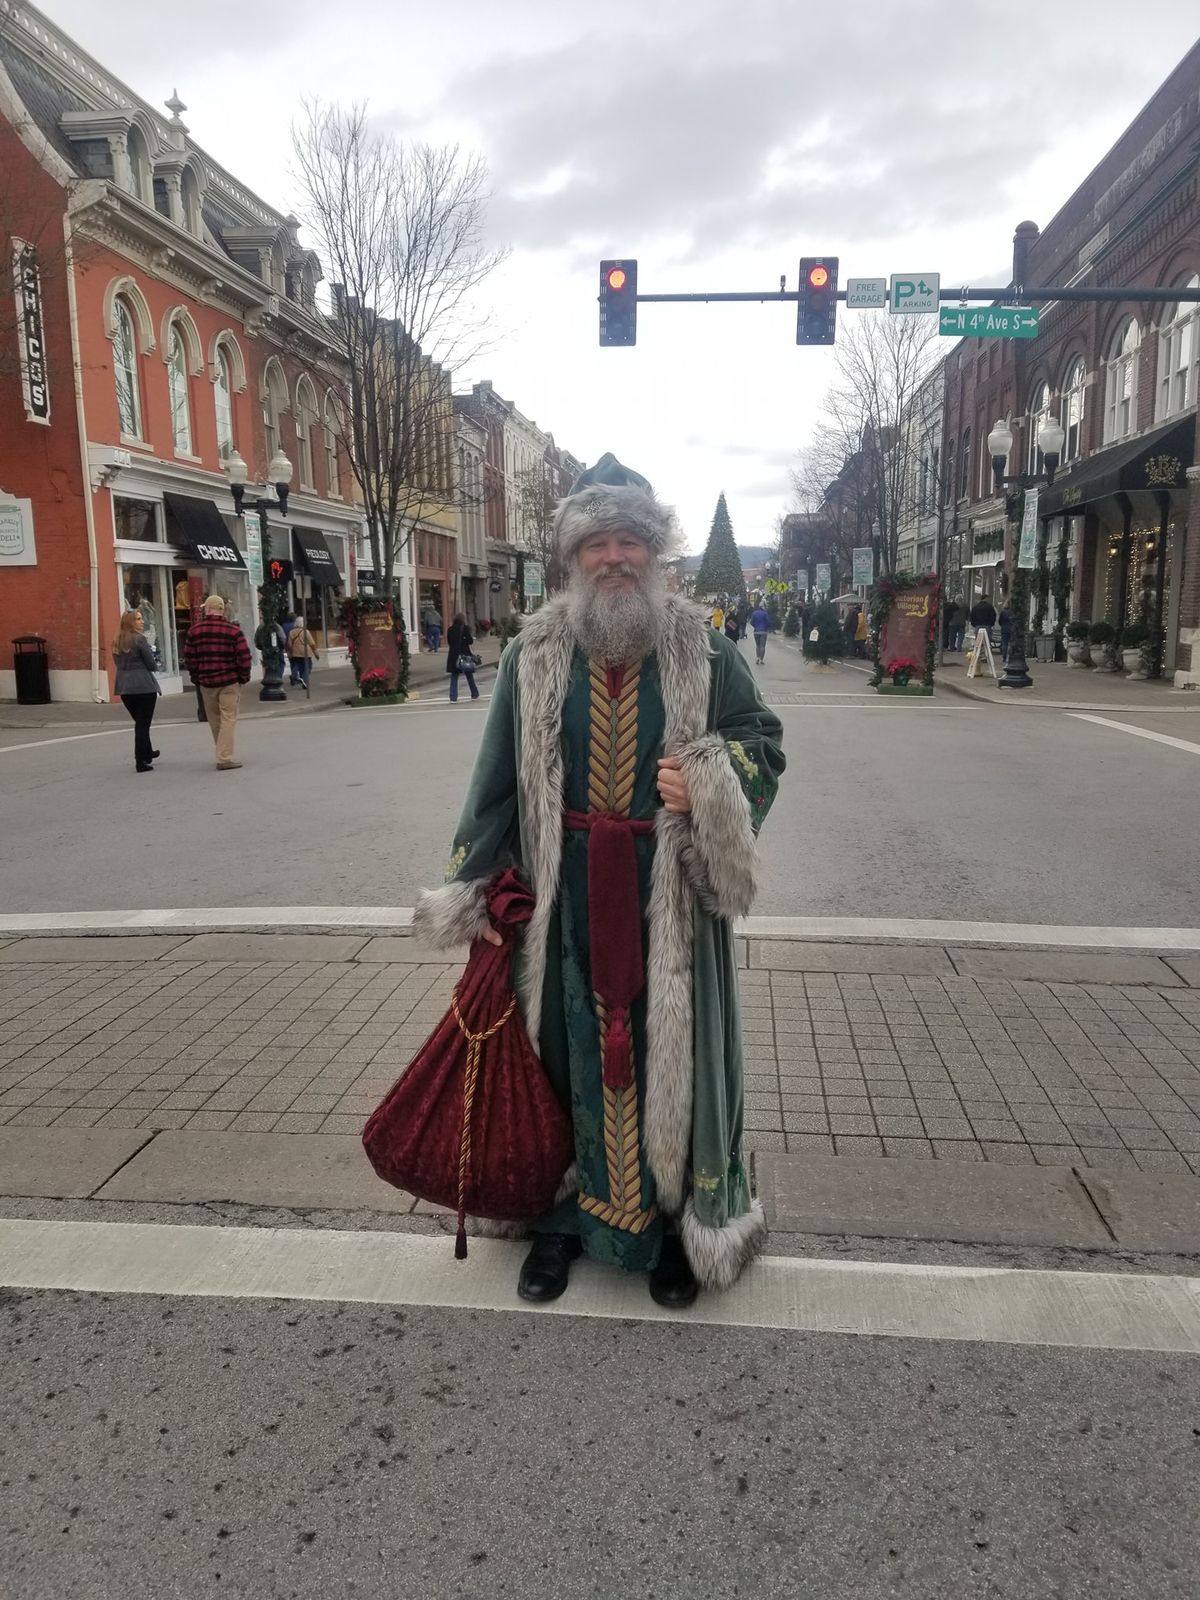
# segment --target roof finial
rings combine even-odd
[[[174,124],[180,124],[182,112],[188,108],[179,98],[177,89],[173,89],[172,97],[165,102],[165,106],[172,114],[172,120]]]

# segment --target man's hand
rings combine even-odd
[[[690,813],[691,805],[690,793],[687,780],[682,771],[678,759],[674,757],[666,757],[659,760],[657,786],[666,810],[673,813],[686,814]]]
[[[481,937],[490,944],[497,946],[503,945],[503,937],[497,930],[489,926],[483,930]]]

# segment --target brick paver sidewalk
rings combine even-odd
[[[1200,1172],[1200,988],[774,970],[753,966],[742,974],[747,1054],[747,1142],[751,1149]],[[347,960],[216,960],[188,956],[189,942],[121,940],[132,960],[30,960],[36,941],[7,946],[0,964],[0,1125],[354,1134],[447,1006],[456,968],[370,956]]]

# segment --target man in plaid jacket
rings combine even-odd
[[[239,769],[243,764],[233,758],[234,733],[238,712],[241,685],[250,682],[252,659],[248,645],[240,627],[224,618],[225,601],[215,594],[204,601],[203,616],[189,630],[184,653],[187,669],[193,681],[199,688],[216,748],[217,770]]]

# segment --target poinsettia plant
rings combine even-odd
[[[897,658],[887,664],[886,670],[891,676],[894,682],[901,681],[906,681],[914,674],[922,670],[920,664],[914,660],[905,658]]]

